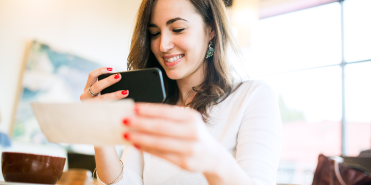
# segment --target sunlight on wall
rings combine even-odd
[[[77,1],[69,0],[35,0],[31,1],[13,0],[1,0],[0,5],[0,92],[0,108],[2,112],[3,119],[0,127],[0,131],[8,132],[16,95],[26,44],[30,40],[37,39],[63,51],[78,55],[105,65],[113,67],[115,71],[126,70],[126,60],[129,50],[130,40],[137,9],[139,8],[140,1],[118,0],[107,1],[93,0],[81,0]]]

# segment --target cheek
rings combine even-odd
[[[191,54],[193,49],[192,48],[192,44],[195,45],[195,43],[191,40],[192,39],[188,37],[185,37],[181,38],[177,40],[177,44],[176,44],[177,46],[181,51],[186,53],[187,54]]]
[[[204,49],[203,48],[203,38],[197,35],[190,35],[186,37],[183,37],[178,43],[178,47],[185,51],[188,55],[187,57],[192,59],[192,61],[198,61],[202,54]]]
[[[158,56],[162,55],[161,54],[159,47],[158,39],[152,41],[151,42],[150,46],[151,50],[157,59],[160,63],[160,64],[163,63],[159,61],[161,61]]]
[[[204,46],[203,48],[204,42],[203,44],[202,40],[196,39],[193,41],[187,41],[189,42],[186,47],[188,48],[188,58],[191,63],[198,66],[198,65],[204,61],[205,51]]]
[[[157,56],[158,52],[158,48],[157,45],[156,40],[154,40],[150,42],[151,51]]]

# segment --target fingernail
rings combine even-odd
[[[135,105],[134,110],[135,113],[138,114],[139,114],[139,109],[137,105]]]
[[[123,124],[129,126],[129,119],[125,118],[123,121]]]
[[[123,137],[127,140],[129,140],[129,134],[128,133],[124,133]]]
[[[127,95],[128,94],[128,90],[125,90],[120,93],[123,95]]]
[[[119,79],[120,78],[120,74],[116,74],[114,77],[115,79]]]
[[[138,145],[134,144],[133,146],[138,149],[140,149],[140,147]]]
[[[107,68],[107,71],[112,71],[112,68]]]

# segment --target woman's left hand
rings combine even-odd
[[[123,122],[128,128],[128,132],[124,134],[125,139],[132,143],[136,147],[141,150],[169,161],[186,170],[194,172],[212,173],[216,168],[217,161],[224,159],[220,155],[227,153],[221,151],[225,150],[213,136],[208,131],[205,124],[202,119],[201,114],[194,110],[189,108],[184,108],[161,104],[144,104],[138,103],[135,108],[136,116],[130,117],[123,120]]]

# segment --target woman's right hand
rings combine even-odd
[[[107,100],[117,100],[128,97],[129,91],[127,90],[122,90],[111,93],[100,95],[100,92],[104,89],[120,81],[121,80],[121,76],[119,73],[115,74],[113,74],[110,76],[102,80],[98,81],[97,82],[98,76],[99,76],[103,74],[112,73],[112,68],[103,67],[95,70],[89,73],[89,76],[86,85],[84,89],[84,93],[80,95],[80,99],[81,101],[90,100],[98,101]],[[90,94],[88,89],[90,86],[90,90],[94,93],[98,93],[98,96],[95,96],[95,97]]]

